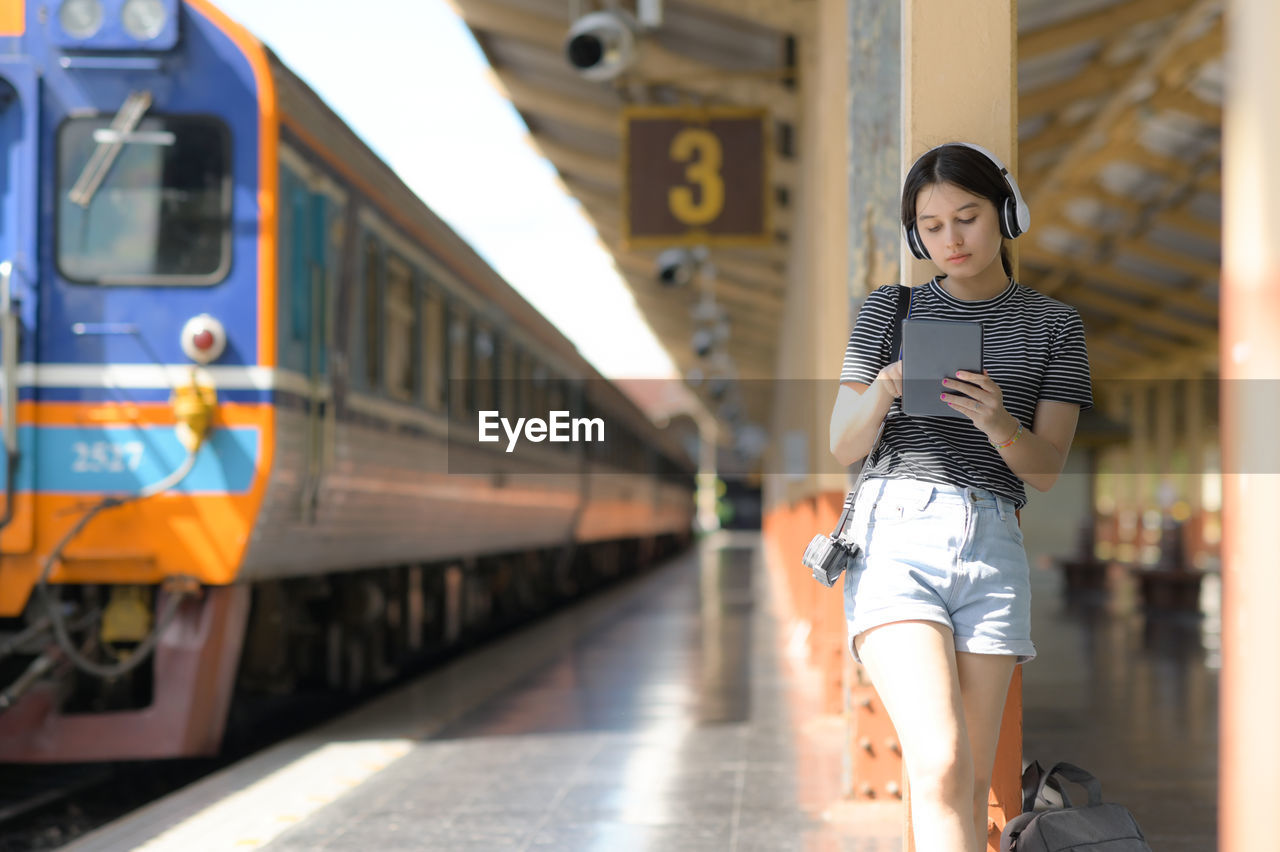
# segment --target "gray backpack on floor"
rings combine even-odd
[[[1038,762],[1033,762],[1022,775],[1023,812],[1007,823],[1001,835],[1000,852],[1072,852],[1077,849],[1092,852],[1152,852],[1136,820],[1128,810],[1119,804],[1102,802],[1101,785],[1095,776],[1072,764],[1059,762],[1045,774]],[[1088,790],[1088,805],[1074,807],[1058,779],[1076,783]],[[1054,806],[1044,794],[1047,785],[1059,794],[1063,807]],[[1041,810],[1034,810],[1038,800],[1043,803]]]

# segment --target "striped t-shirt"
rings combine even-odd
[[[1038,400],[1053,400],[1079,404],[1083,410],[1093,406],[1090,372],[1083,325],[1074,308],[1011,280],[1006,290],[989,300],[961,301],[945,291],[936,277],[927,284],[912,289],[911,318],[981,322],[983,326],[983,366],[1002,391],[1005,408],[1028,430],[1032,427]],[[922,480],[927,482],[982,488],[1012,499],[1020,509],[1027,501],[1024,483],[1011,470],[983,432],[966,419],[910,416],[903,413],[899,397],[890,406],[881,442],[868,460],[867,477]],[[898,357],[890,357],[891,329],[898,297],[897,285],[886,285],[869,294],[861,308],[846,349],[840,381],[871,384],[882,369]]]

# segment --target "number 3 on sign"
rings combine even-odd
[[[708,130],[689,128],[682,131],[675,136],[670,147],[670,155],[673,161],[688,163],[685,173],[686,179],[700,189],[700,200],[695,202],[693,190],[688,187],[675,187],[669,190],[669,203],[672,214],[682,223],[688,225],[705,225],[719,216],[724,207],[725,187],[720,171],[723,159],[723,150],[719,138]]]
[[[144,450],[142,442],[133,441],[120,444],[104,441],[94,442],[75,442],[72,446],[75,457],[72,463],[72,471],[76,473],[92,473],[136,471],[140,466]]]

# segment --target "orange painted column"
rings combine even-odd
[[[1275,662],[1280,643],[1280,620],[1275,614],[1280,588],[1275,530],[1280,505],[1280,455],[1275,429],[1280,411],[1280,195],[1280,113],[1275,104],[1274,81],[1280,78],[1280,51],[1276,51],[1275,36],[1280,30],[1280,7],[1272,0],[1233,0],[1227,4],[1227,97],[1223,129],[1223,278],[1221,284],[1221,435],[1223,471],[1222,612],[1223,665],[1220,682],[1219,850],[1241,852],[1272,844],[1269,827],[1259,823],[1258,808],[1280,799],[1280,676]]]
[[[844,631],[842,590],[839,584],[829,590],[813,579],[801,562],[804,549],[817,531],[830,532],[838,519],[843,498],[842,493],[821,493],[790,504],[776,507],[766,513],[763,525],[767,564],[778,582],[778,587],[786,589],[788,613],[793,623],[807,631],[805,650],[808,664],[820,672],[822,683],[822,706],[827,713],[840,714],[843,705],[842,686]]]

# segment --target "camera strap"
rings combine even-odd
[[[887,415],[881,422],[872,446],[862,464],[854,486],[844,503],[844,508],[831,535],[832,540],[838,538],[853,510],[856,496],[864,480],[870,459],[879,445],[887,419]],[[890,358],[896,352],[901,360],[902,330],[902,323],[911,313],[913,289],[899,284],[895,316],[892,324],[891,353]]]

